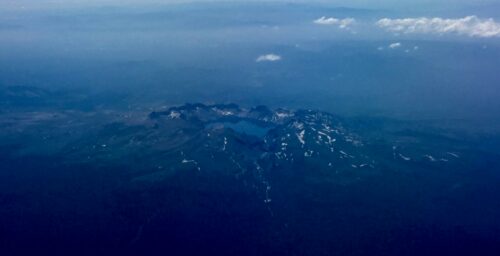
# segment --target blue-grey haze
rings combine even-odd
[[[500,99],[500,1],[430,0],[253,1],[65,0],[0,0],[0,255],[364,255],[377,256],[466,255],[497,256],[500,249]]]
[[[216,102],[238,102],[242,104],[263,104],[279,106],[318,108],[346,115],[375,115],[413,119],[429,118],[478,120],[496,124],[500,110],[498,64],[500,53],[499,37],[481,38],[452,34],[395,34],[376,27],[375,22],[382,18],[426,17],[461,18],[473,14],[481,18],[498,18],[491,7],[499,5],[495,1],[421,1],[417,4],[409,1],[338,1],[334,2],[234,1],[216,2],[210,1],[148,2],[130,1],[8,1],[2,3],[0,22],[0,84],[7,86],[21,85],[99,91],[129,95],[129,104],[175,104],[187,101]],[[349,29],[313,24],[314,19],[322,17],[355,18],[356,24]],[[255,62],[258,56],[273,53],[283,58],[276,62]],[[393,49],[387,46],[398,42],[403,46]],[[452,2],[453,8],[445,8]]]

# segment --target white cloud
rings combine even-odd
[[[334,17],[327,18],[324,16],[320,18],[313,21],[315,24],[322,25],[337,25],[342,29],[349,29],[349,26],[353,25],[356,22],[354,18],[348,18],[342,19],[332,18]]]
[[[395,42],[397,43],[393,43],[389,45],[389,48],[394,49],[401,47],[403,45],[399,42]]]
[[[409,33],[432,34],[445,34],[452,33],[461,35],[465,35],[473,37],[484,37],[482,38],[496,37],[500,37],[500,23],[495,22],[493,19],[481,19],[475,16],[468,16],[463,18],[457,19],[429,18],[424,17],[418,18],[392,19],[385,18],[378,21],[376,25],[389,31],[399,33]]]
[[[271,62],[280,61],[282,59],[281,56],[274,54],[265,54],[267,55],[262,55],[257,58],[256,61],[257,62]]]

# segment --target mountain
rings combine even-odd
[[[67,161],[74,163],[83,163],[94,162],[103,165],[113,165],[119,163],[141,171],[136,179],[152,181],[168,177],[181,170],[191,170],[209,175],[220,173],[241,178],[258,188],[263,202],[269,203],[273,200],[269,194],[272,187],[271,176],[284,174],[317,181],[345,184],[373,175],[379,175],[384,172],[402,169],[441,169],[452,168],[463,163],[464,154],[454,146],[438,148],[427,145],[420,145],[402,136],[397,141],[384,141],[370,137],[365,137],[352,131],[343,119],[328,113],[310,110],[292,110],[280,109],[272,110],[264,106],[259,106],[252,108],[241,108],[235,104],[206,105],[202,104],[188,104],[163,111],[151,112],[146,119],[132,125],[118,122],[112,123],[67,145],[62,151]]]
[[[232,104],[187,104],[156,111],[97,111],[82,112],[73,110],[25,111],[0,113],[0,207],[0,241],[7,255],[38,252],[60,252],[85,255],[107,253],[162,255],[165,251],[175,255],[192,255],[202,251],[207,254],[230,255],[288,255],[290,251],[303,255],[327,255],[334,251],[340,254],[403,255],[422,255],[439,242],[444,254],[475,251],[479,247],[491,252],[499,243],[498,236],[483,237],[478,229],[494,232],[500,228],[496,218],[500,212],[495,195],[499,194],[498,155],[470,139],[448,130],[423,128],[411,123],[361,118],[345,118],[317,110],[271,109],[265,106],[247,108]],[[29,240],[30,247],[23,246]]]

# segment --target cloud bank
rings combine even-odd
[[[387,18],[381,19],[375,23],[377,26],[392,32],[400,33],[439,34],[452,34],[465,35],[473,37],[489,38],[492,37],[500,37],[500,23],[495,22],[493,19],[481,19],[475,16],[468,16],[463,18],[457,19],[429,18],[422,17],[418,18],[392,19]]]
[[[257,58],[256,61],[257,62],[271,62],[280,61],[282,59],[281,56],[274,54],[265,54],[267,55],[262,55]]]
[[[332,17],[328,18],[324,16],[320,18],[313,21],[315,24],[322,25],[337,25],[342,29],[347,29],[352,25],[355,23],[355,19],[353,18],[338,19]]]

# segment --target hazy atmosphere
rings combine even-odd
[[[500,0],[469,1],[459,0],[248,1],[72,0],[2,0],[0,4],[0,206],[0,255],[23,255],[38,251],[87,255],[125,253],[145,255],[171,251],[172,255],[191,255],[203,252],[218,255],[497,255],[500,241],[499,203],[500,153]]]
[[[498,119],[499,102],[498,75],[500,24],[492,20],[491,6],[496,6],[494,1],[473,2],[463,1],[449,8],[451,1],[432,1],[402,4],[410,1],[382,1],[375,4],[367,1],[293,3],[278,1],[264,2],[156,1],[8,1],[3,3],[0,30],[1,83],[8,86],[15,85],[41,86],[53,89],[73,89],[123,94],[133,103],[139,101],[172,103],[195,102],[227,102],[238,101],[248,104],[295,105],[323,109],[344,114],[372,114],[410,118],[480,118]],[[278,61],[256,62],[258,56],[274,53],[282,58]],[[441,24],[429,21],[415,29],[413,25],[426,18],[442,19]],[[412,19],[414,24],[400,25],[397,20]]]

